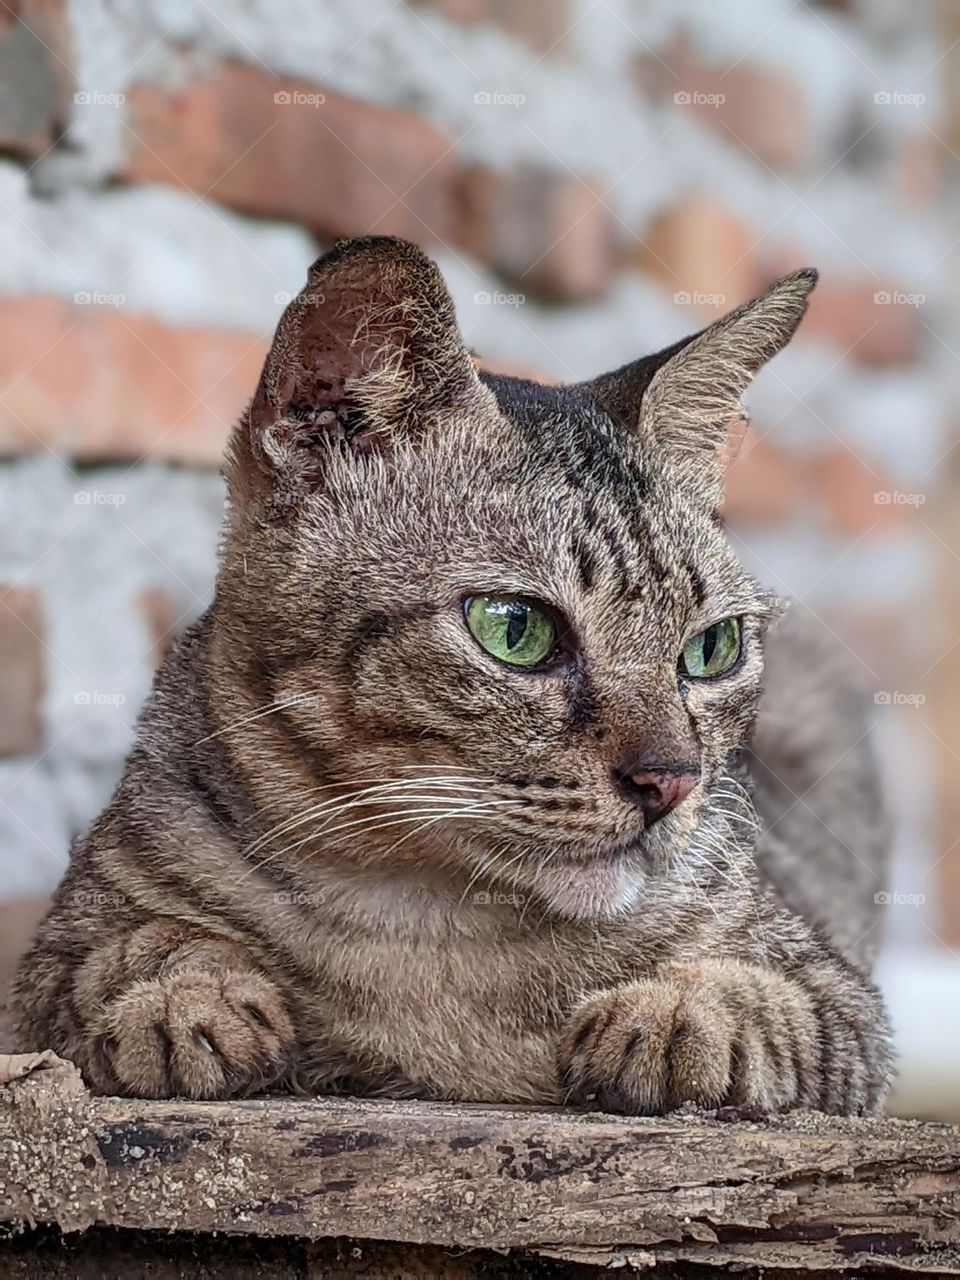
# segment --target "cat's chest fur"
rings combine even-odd
[[[560,1097],[555,1060],[558,1033],[583,993],[615,985],[646,970],[651,949],[641,928],[536,927],[515,912],[488,907],[447,909],[401,901],[387,891],[366,901],[363,921],[335,904],[289,931],[281,946],[296,945],[298,970],[302,976],[298,1078],[305,1087],[322,1088],[342,1077],[355,1089],[419,1092],[427,1083],[433,1096],[483,1096],[502,1101],[542,1101]]]
[[[430,1081],[453,1096],[464,1080],[472,1081],[481,1093],[494,1082],[497,1096],[517,1100],[540,1098],[551,1092],[554,1069],[554,1047],[560,1008],[572,994],[571,974],[557,978],[548,956],[528,947],[491,952],[485,944],[465,942],[454,951],[439,940],[364,939],[337,942],[325,949],[316,981],[324,1013],[318,1018],[308,1013],[303,1022],[303,1060],[308,1071],[312,1058],[323,1062],[332,1045],[344,1053],[350,1075],[373,1084],[383,1069],[412,1082]]]

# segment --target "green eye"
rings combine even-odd
[[[721,675],[732,667],[739,657],[741,646],[740,621],[736,618],[726,618],[710,626],[690,640],[684,648],[681,660],[681,668],[686,675],[693,678],[706,678]]]
[[[469,599],[465,605],[465,617],[470,631],[482,648],[501,661],[518,667],[532,667],[544,662],[554,650],[557,640],[557,627],[555,621],[546,611],[523,599],[497,596],[477,596]]]

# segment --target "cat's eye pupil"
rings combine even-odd
[[[718,635],[718,627],[716,623],[703,632],[702,653],[702,659],[705,667],[709,667],[717,647]]]
[[[527,609],[517,603],[513,603],[508,607],[507,615],[506,638],[507,648],[511,650],[515,649],[522,639],[527,625]]]
[[[521,598],[505,596],[477,596],[466,599],[463,607],[466,623],[475,640],[490,655],[511,666],[532,668],[542,666],[552,657],[557,643],[558,633],[555,618],[549,608]]]
[[[681,655],[680,666],[683,674],[694,679],[706,679],[722,675],[731,670],[738,660],[741,650],[741,638],[740,621],[735,617],[729,617],[710,625],[687,642]]]

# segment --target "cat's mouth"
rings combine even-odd
[[[632,908],[642,895],[648,872],[644,833],[583,847],[576,851],[565,851],[563,858],[555,857],[537,875],[536,892],[554,911],[563,916],[582,919],[614,916]]]
[[[553,860],[553,865],[585,870],[613,867],[634,859],[645,851],[647,842],[647,832],[641,831],[627,834],[619,838],[571,850]]]

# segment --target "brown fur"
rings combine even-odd
[[[816,277],[802,271],[688,342],[585,385],[556,389],[475,374],[437,269],[412,246],[384,238],[344,243],[320,261],[282,321],[258,391],[231,444],[227,467],[230,497],[215,604],[169,656],[139,726],[137,743],[113,802],[75,849],[54,906],[18,976],[18,1007],[23,1047],[51,1047],[76,1059],[94,1089],[145,1095],[225,1096],[270,1086],[544,1104],[570,1097],[630,1111],[662,1111],[685,1101],[854,1112],[880,1106],[891,1060],[883,1009],[862,963],[880,852],[870,829],[870,876],[843,876],[846,838],[857,843],[857,820],[810,848],[806,892],[775,826],[791,812],[782,802],[759,845],[745,756],[760,694],[764,636],[777,608],[737,564],[716,514],[725,429],[752,374],[791,337]],[[479,649],[463,624],[462,599],[485,591],[541,598],[566,620],[562,661],[544,673],[511,671]],[[687,638],[729,614],[743,618],[744,657],[728,675],[708,682],[678,678],[677,659]],[[690,797],[648,829],[622,780],[650,759],[701,773]],[[826,770],[858,749],[862,710],[827,689],[804,736]],[[780,716],[801,716],[788,694],[811,649],[786,615],[770,646],[793,657],[768,701]],[[790,791],[808,762],[760,755],[760,732],[752,766]],[[841,882],[849,892],[842,907],[816,911]]]

